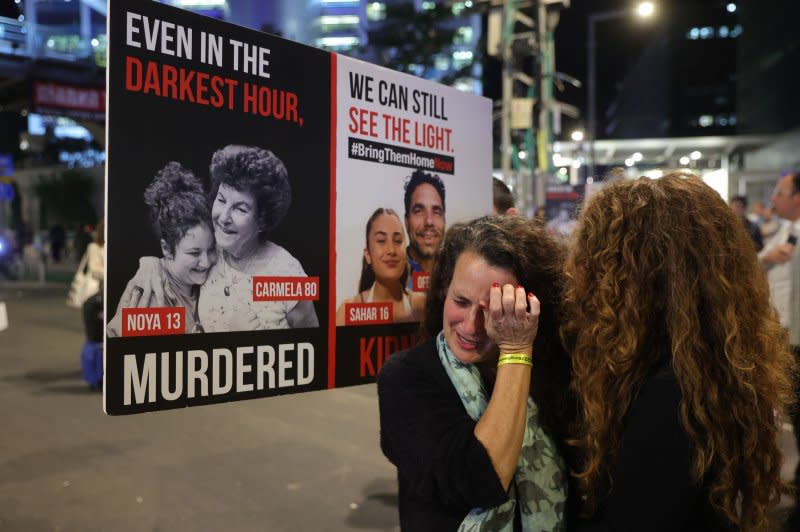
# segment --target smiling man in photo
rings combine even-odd
[[[410,244],[407,250],[410,274],[408,281],[409,290],[418,290],[414,283],[414,273],[429,273],[432,267],[435,254],[443,237],[445,226],[445,187],[441,178],[434,174],[427,173],[421,170],[416,170],[408,179],[405,185],[404,203],[405,207],[405,222]]]

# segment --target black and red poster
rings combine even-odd
[[[118,0],[109,5],[106,284],[106,322],[104,408],[109,415],[126,414],[324,389],[372,382],[386,356],[417,341],[431,255],[449,224],[491,211],[491,103],[485,99],[382,68],[153,2]]]

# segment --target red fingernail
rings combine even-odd
[[[517,288],[523,288],[521,284],[517,284],[516,287]]]
[[[529,298],[535,297],[535,295],[531,292],[529,292],[528,295]]]
[[[492,287],[495,288],[499,287],[499,283],[495,282],[493,282]]]

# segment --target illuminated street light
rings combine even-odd
[[[655,6],[652,2],[646,1],[640,3],[637,7],[637,14],[642,17],[647,17],[652,16],[655,10]]]
[[[635,163],[634,159],[632,158],[627,158],[625,161],[625,165],[628,167],[632,167]]]
[[[736,12],[737,8],[736,4],[732,2],[726,5],[726,8],[729,13],[733,13]]]
[[[582,141],[584,137],[584,132],[580,130],[573,130],[571,134],[571,138],[573,141],[578,142]]]
[[[691,160],[699,160],[702,156],[701,152],[696,150],[690,153],[689,156]]]
[[[518,153],[518,155],[519,159],[524,160],[527,158],[527,152],[524,150],[520,150]]]
[[[643,157],[642,153],[638,152],[636,152],[630,157],[636,162],[642,161]]]
[[[689,164],[690,160],[691,159],[687,156],[682,156],[679,160],[680,165],[682,166],[686,166]]]
[[[589,164],[587,176],[593,176],[595,172],[595,166],[596,162],[594,144],[597,136],[596,127],[596,85],[595,81],[596,75],[596,23],[603,22],[629,16],[630,11],[626,9],[591,13],[587,20],[587,33],[588,37],[587,44],[588,85],[587,89],[588,101],[588,129],[587,133],[589,137]],[[635,12],[642,18],[650,18],[655,12],[654,2],[640,2]]]

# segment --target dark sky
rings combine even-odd
[[[665,24],[675,17],[676,11],[690,6],[693,10],[706,8],[722,10],[729,1],[723,0],[656,0],[656,12],[650,19],[642,19],[635,14],[635,8],[639,2],[635,0],[572,0],[569,8],[561,11],[560,18],[555,34],[556,58],[556,70],[578,78],[584,83],[583,88],[577,89],[567,85],[565,92],[555,92],[556,99],[579,106],[586,117],[587,97],[587,23],[590,14],[629,9],[630,15],[596,23],[596,63],[597,109],[598,116],[615,95],[617,86],[636,62],[643,47],[660,32]]]
[[[14,3],[14,0],[0,0],[0,16],[11,18],[17,18],[20,12],[18,8],[18,5]]]
[[[641,49],[656,30],[653,25],[658,24],[658,12],[650,19],[641,19],[635,15],[631,7],[631,15],[603,22],[596,23],[596,72],[598,115],[606,102],[613,97],[615,86],[635,62]],[[556,92],[556,98],[580,107],[585,117],[587,102],[587,25],[589,14],[622,10],[637,3],[627,0],[572,0],[570,8],[563,10],[555,33],[556,59],[556,70],[580,79],[583,83],[583,87],[578,89],[566,84],[566,90],[561,93]]]

